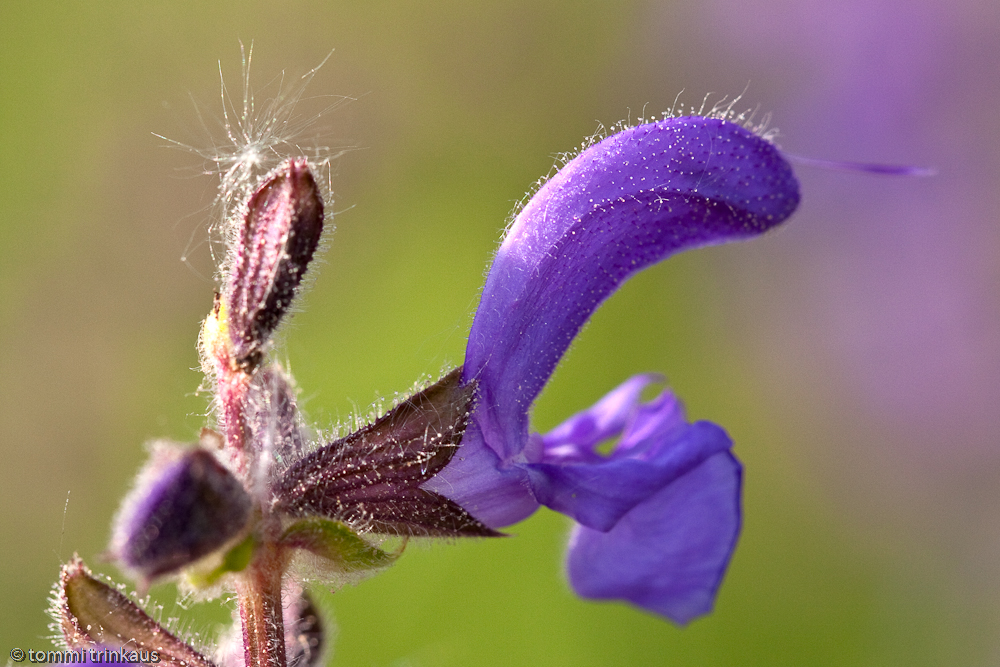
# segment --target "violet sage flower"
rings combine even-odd
[[[765,138],[722,118],[682,117],[631,127],[588,148],[544,184],[513,221],[490,269],[468,341],[465,363],[350,434],[318,443],[299,415],[293,381],[270,354],[272,336],[289,311],[322,235],[324,200],[306,159],[287,159],[260,180],[246,201],[226,218],[231,228],[217,296],[198,343],[214,395],[215,422],[192,448],[159,443],[115,520],[109,554],[143,585],[177,574],[193,589],[234,591],[238,613],[234,627],[213,650],[196,648],[170,633],[119,591],[94,577],[78,558],[64,566],[51,609],[66,647],[79,649],[126,643],[180,667],[312,667],[320,663],[325,642],[323,624],[293,564],[301,559],[338,583],[391,566],[411,537],[499,537],[498,528],[518,522],[544,504],[575,519],[567,565],[570,582],[583,597],[624,599],[682,624],[710,610],[739,533],[741,468],[725,430],[709,422],[688,423],[679,400],[666,390],[644,404],[640,394],[662,378],[648,373],[627,380],[594,405],[544,435],[529,431],[528,412],[567,348],[590,314],[631,275],[677,251],[758,235],[788,218],[798,203],[798,184],[780,153]],[[618,444],[607,456],[596,448],[612,437]],[[385,549],[382,535],[400,537],[395,550]]]
[[[735,123],[718,118],[678,117],[629,128],[584,150],[539,189],[512,222],[492,264],[468,340],[462,380],[477,383],[477,404],[460,450],[449,466],[424,486],[449,496],[490,527],[507,526],[529,516],[541,503],[572,517],[577,522],[568,551],[568,575],[575,590],[584,597],[625,599],[682,624],[709,610],[737,539],[740,523],[740,464],[730,452],[731,441],[721,428],[708,422],[686,423],[678,401],[667,392],[648,404],[639,404],[639,392],[653,380],[648,375],[631,379],[594,406],[544,436],[529,432],[528,412],[565,351],[591,313],[631,275],[679,251],[757,236],[787,219],[799,202],[798,184],[787,162],[770,142]],[[621,434],[614,453],[603,457],[593,449],[601,440]]]

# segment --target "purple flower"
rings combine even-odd
[[[201,330],[203,366],[218,387],[215,405],[221,433],[206,428],[197,448],[158,446],[115,522],[110,554],[144,583],[180,572],[194,589],[226,584],[235,590],[242,632],[232,634],[215,657],[224,665],[238,664],[241,644],[246,665],[314,665],[322,659],[323,632],[314,607],[287,568],[302,551],[338,575],[369,573],[392,564],[402,551],[386,552],[363,537],[368,532],[409,536],[501,536],[494,528],[517,522],[544,504],[576,520],[568,555],[569,581],[582,597],[624,599],[683,624],[710,610],[739,533],[741,465],[730,453],[732,443],[722,428],[707,422],[687,423],[680,403],[668,390],[644,404],[640,394],[660,376],[638,375],[546,435],[528,432],[528,411],[573,338],[596,307],[632,274],[678,250],[757,235],[787,218],[798,204],[798,187],[787,164],[770,142],[722,118],[674,118],[625,130],[585,150],[539,190],[514,221],[494,261],[469,338],[465,365],[404,400],[365,427],[308,451],[291,381],[269,356],[270,338],[286,314],[322,233],[322,201],[306,161],[288,161],[265,177],[248,203],[226,267],[226,286]],[[165,652],[168,664],[211,665],[202,653],[172,635],[116,590],[96,580],[77,558],[63,569],[53,610],[67,647],[95,647],[115,638]],[[598,448],[613,437],[618,445],[607,455]]]
[[[786,220],[799,203],[798,185],[788,164],[772,144],[741,126],[718,118],[680,117],[629,128],[586,149],[545,184],[514,219],[491,267],[468,341],[462,381],[477,382],[477,403],[460,449],[449,466],[422,487],[450,497],[490,527],[502,527],[526,518],[542,503],[577,520],[568,556],[570,582],[581,596],[597,598],[623,598],[682,624],[708,611],[736,541],[740,520],[740,465],[729,452],[732,443],[721,428],[706,422],[687,424],[678,401],[669,392],[642,406],[638,395],[653,378],[639,375],[544,437],[528,432],[528,411],[567,348],[590,314],[633,274],[679,251],[756,236]],[[594,451],[596,444],[620,433],[618,447],[607,457]]]

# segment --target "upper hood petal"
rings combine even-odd
[[[512,223],[491,267],[468,341],[463,379],[478,381],[478,403],[473,418],[481,430],[485,441],[505,462],[511,460],[527,445],[527,412],[577,332],[594,310],[634,273],[679,251],[755,236],[784,221],[798,205],[800,190],[791,169],[774,145],[738,125],[723,120],[699,117],[680,117],[630,128],[591,146],[564,167],[536,193]]]

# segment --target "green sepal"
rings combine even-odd
[[[388,553],[368,543],[344,523],[320,517],[312,517],[296,521],[287,528],[281,538],[281,543],[288,547],[304,549],[329,561],[343,572],[356,572],[382,568],[390,565],[402,554],[402,546],[397,553]]]

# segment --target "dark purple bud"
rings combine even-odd
[[[279,470],[287,466],[289,462],[300,457],[305,444],[295,398],[295,392],[287,377],[280,367],[273,363],[258,369],[249,387],[246,400],[246,411],[251,432],[250,442],[262,452],[267,452],[268,461],[276,463]]]
[[[461,368],[451,372],[432,386],[410,397],[370,425],[309,455],[288,469],[277,483],[274,493],[276,510],[299,516],[318,515],[345,522],[356,530],[415,536],[496,536],[500,534],[481,523],[459,505],[439,494],[419,488],[451,460],[464,434],[475,393],[474,383],[461,385]]]
[[[122,646],[139,653],[140,662],[156,664],[166,667],[214,667],[213,663],[193,648],[169,632],[144,612],[126,596],[110,586],[94,578],[81,559],[75,556],[72,561],[62,567],[52,610],[67,646],[72,649],[84,649],[100,646],[108,646],[120,651]],[[143,656],[155,651],[157,660]]]
[[[248,202],[244,223],[240,230],[225,297],[229,328],[236,361],[244,367],[255,367],[270,337],[287,311],[317,247],[323,229],[324,213],[322,197],[306,160],[300,158],[285,161],[267,177]]]
[[[288,667],[313,667],[322,664],[322,655],[324,647],[324,633],[321,615],[308,593],[304,592],[290,604],[286,604],[283,611],[285,631],[285,644]]]
[[[115,522],[109,554],[144,582],[176,571],[225,546],[244,531],[251,515],[251,500],[241,483],[206,449],[160,445],[155,447],[150,460],[140,474],[135,487],[126,498]]]

